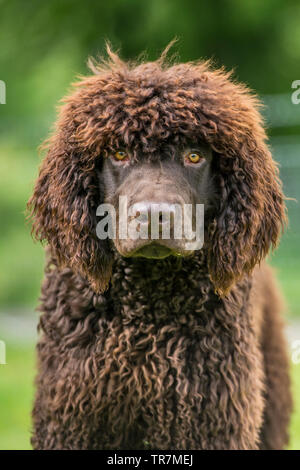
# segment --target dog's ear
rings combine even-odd
[[[220,204],[217,216],[211,229],[208,253],[208,261],[210,276],[216,291],[220,295],[226,295],[234,283],[240,279],[246,273],[250,273],[256,264],[260,262],[266,255],[271,246],[276,247],[285,219],[285,204],[277,167],[265,142],[265,135],[259,115],[253,107],[252,115],[248,116],[248,128],[239,133],[238,128],[235,134],[234,122],[231,131],[231,139],[223,140],[223,144],[219,146],[215,161],[215,172],[220,193]]]
[[[33,220],[33,233],[38,240],[45,241],[50,245],[51,252],[61,266],[66,265],[87,278],[96,292],[103,292],[108,285],[111,274],[112,256],[108,242],[99,240],[96,234],[96,208],[103,201],[103,197],[100,193],[96,170],[97,160],[87,145],[79,144],[76,134],[79,122],[78,113],[74,112],[75,95],[74,99],[62,107],[54,134],[46,143],[47,153],[42,163],[32,197],[27,204]]]

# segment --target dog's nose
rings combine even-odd
[[[134,204],[134,210],[136,215],[141,225],[145,225],[158,224],[161,229],[165,226],[169,226],[171,227],[174,225],[175,211],[175,204],[165,203],[145,202],[142,202]]]

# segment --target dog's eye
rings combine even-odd
[[[118,151],[116,152],[115,152],[114,156],[115,160],[119,161],[123,161],[127,159],[128,159],[128,154],[126,152],[122,151]]]
[[[193,152],[191,152],[186,155],[186,159],[187,163],[190,163],[194,164],[198,163],[203,160],[203,157],[197,153]]]

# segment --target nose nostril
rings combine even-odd
[[[174,217],[175,213],[173,205],[165,203],[154,203],[143,202],[141,203],[136,203],[134,206],[135,211],[134,218],[139,220],[140,224],[144,225],[148,224],[150,226],[153,222],[154,226],[156,223],[161,229],[168,226],[172,227],[174,223]]]

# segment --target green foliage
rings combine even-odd
[[[0,237],[0,257],[1,261],[0,278],[0,301],[1,309],[24,306],[33,308],[37,301],[39,288],[42,275],[43,251],[41,247],[33,243],[30,234],[30,227],[26,224],[25,211],[26,202],[32,189],[32,182],[37,172],[37,161],[34,150],[13,142],[0,143],[0,210],[1,214]]]

